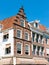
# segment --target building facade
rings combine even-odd
[[[11,65],[12,63],[12,65],[21,64],[40,64],[38,65],[43,64],[48,65],[49,63],[49,29],[48,29],[44,26],[41,24],[40,23],[38,20],[36,20],[32,22],[28,22],[27,19],[26,15],[25,15],[23,7],[21,8],[20,9],[16,16],[14,16],[10,18],[8,18],[2,21],[0,21],[0,52],[1,50],[0,55],[0,65],[9,65],[7,64]]]

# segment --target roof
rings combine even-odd
[[[1,21],[0,24],[2,24],[3,26],[2,30],[4,30],[13,27],[13,23],[14,23],[14,21],[16,20],[16,16],[10,17],[10,18],[8,18]],[[46,27],[39,23],[39,28],[38,29],[43,31],[46,31]],[[33,23],[30,23],[32,27],[35,27],[33,26]],[[34,23],[36,23],[34,22]]]
[[[29,23],[32,25],[30,26],[34,27],[34,23],[38,23],[39,24],[39,28],[37,28],[43,31],[46,31],[46,27],[43,25],[38,22],[40,21],[33,21]]]
[[[40,24],[39,25],[39,29],[44,30],[42,31],[46,31],[46,27]]]
[[[0,22],[0,24],[4,25],[3,26],[2,30],[4,30],[12,27],[13,25],[14,20],[16,17],[17,16],[13,16],[13,17],[5,19]]]

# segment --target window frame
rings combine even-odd
[[[32,32],[32,42],[36,41],[34,40],[35,36],[35,34],[36,33]]]
[[[20,24],[22,27],[25,27],[25,21],[24,19],[20,19]],[[21,24],[22,20],[24,22],[22,26]],[[23,25],[24,25],[24,26],[23,26]]]
[[[22,31],[23,30],[17,29],[16,32],[16,37],[18,38],[22,38]],[[17,32],[19,30],[20,32],[20,37],[18,37]]]
[[[29,41],[29,33],[28,32],[25,32],[25,34],[27,33],[28,35],[28,39],[26,39],[26,36],[25,36],[25,40],[27,40]]]
[[[32,25],[34,25],[34,27],[39,29],[39,22],[36,22]]]
[[[24,45],[26,46],[27,45],[28,47],[28,54],[24,54],[26,55],[30,55],[30,46],[31,45],[27,44]],[[25,48],[25,52],[26,52],[26,48],[24,47]]]
[[[7,47],[5,49],[5,54],[11,54],[11,46]],[[7,50],[8,48],[8,52]]]
[[[7,33],[3,35],[3,41],[7,41],[9,38],[9,33]],[[5,37],[6,35],[6,39]],[[7,37],[7,35],[8,35],[8,36]]]
[[[16,54],[22,55],[22,46],[23,46],[21,42],[17,42],[16,45],[16,49],[17,47],[17,44],[21,44],[21,53],[20,54],[18,53]],[[17,48],[16,50],[17,53]]]

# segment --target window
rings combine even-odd
[[[27,54],[28,56],[29,52],[29,46],[27,45],[25,45],[25,54]]]
[[[20,54],[21,54],[21,44],[19,43],[17,43],[17,53]]]
[[[37,35],[36,42],[38,42],[39,37],[38,33]]]
[[[11,47],[7,47],[5,50],[5,54],[7,54],[11,53]]]
[[[32,38],[34,43],[35,33],[32,33]]]
[[[46,45],[47,43],[47,37],[46,39]]]
[[[21,25],[20,23],[20,25],[24,27],[24,20],[20,20]]]
[[[39,22],[37,20],[34,24],[35,29],[36,28],[39,28]]]
[[[44,47],[41,47],[41,55],[44,55],[43,50],[44,52]]]
[[[2,27],[1,23],[0,26],[0,32],[2,28]]]
[[[38,27],[38,23],[36,23],[36,27]]]
[[[25,36],[25,40],[29,40],[29,35],[26,31]]]
[[[7,40],[9,38],[9,34],[5,34],[7,35],[3,35],[3,40]]]
[[[41,41],[42,43],[43,36],[41,36]]]
[[[37,55],[39,55],[40,46],[38,46],[37,49]]]
[[[21,30],[17,30],[17,38],[21,38],[22,37]]]
[[[36,48],[36,47],[37,46],[33,45],[33,51],[32,52],[34,56]]]

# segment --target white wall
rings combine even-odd
[[[9,35],[9,39],[7,41],[3,41],[3,38],[4,32],[0,33],[0,49],[1,53],[0,51],[0,56],[13,56],[14,54],[14,37],[13,39],[14,35],[14,29],[9,29],[8,31]],[[10,44],[9,43],[11,44],[11,54],[5,54],[5,48],[6,44]]]

